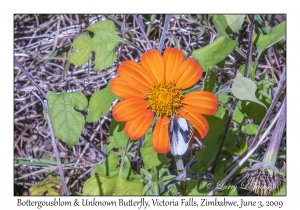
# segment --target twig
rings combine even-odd
[[[61,179],[64,190],[65,195],[68,196],[70,195],[66,184],[63,172],[61,163],[59,154],[57,148],[54,134],[54,130],[52,125],[51,116],[50,118],[50,113],[47,100],[45,98],[44,102],[35,92],[31,92],[39,99],[40,99],[45,109],[47,119],[50,131],[51,141],[54,152],[56,159],[59,172],[60,178]]]
[[[144,30],[136,15],[133,15],[133,16],[139,27],[141,31],[144,36],[144,37],[147,42],[149,49],[152,49],[153,48]]]
[[[163,30],[159,45],[159,46],[158,50],[161,54],[162,50],[166,36],[167,31],[169,24],[171,15],[167,14],[165,17],[164,27]]]
[[[19,68],[26,76],[30,81],[30,82],[36,86],[36,87],[43,96],[45,99],[46,95],[45,93],[41,88],[35,81],[29,73],[20,65],[18,61],[14,58],[14,61],[15,63]]]

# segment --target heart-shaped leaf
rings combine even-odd
[[[59,139],[66,143],[70,148],[76,143],[80,136],[84,126],[85,121],[84,117],[81,113],[74,110],[74,107],[77,107],[78,110],[82,110],[87,108],[88,103],[85,95],[81,92],[74,92],[70,93],[66,92],[65,93],[57,94],[53,92],[48,92],[46,96],[49,106],[50,114],[54,128],[55,136]]]

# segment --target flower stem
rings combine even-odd
[[[130,138],[128,138],[128,140],[124,149],[124,152],[123,153],[121,162],[119,172],[119,177],[121,175],[123,167],[125,161],[125,157],[127,153],[128,147],[130,140]]]

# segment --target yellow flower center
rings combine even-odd
[[[182,97],[180,89],[176,88],[173,81],[172,81],[168,83],[160,83],[154,84],[153,88],[146,93],[147,98],[148,102],[148,106],[147,108],[152,110],[155,114],[155,115],[160,117],[165,116],[171,117],[182,105],[181,100]]]

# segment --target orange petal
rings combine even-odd
[[[121,78],[122,78],[130,84],[135,87],[140,88],[138,89],[148,90],[152,87],[153,83],[153,81],[150,74],[149,73],[145,68],[138,64],[132,61],[129,60],[122,62],[117,71]]]
[[[135,140],[142,137],[146,132],[149,128],[151,124],[154,117],[154,113],[151,110],[147,109],[143,112],[143,113],[136,117],[131,120],[127,121],[124,129],[127,136],[133,140]]]
[[[167,83],[173,80],[174,82],[177,71],[179,70],[179,68],[184,61],[184,56],[183,51],[172,48],[167,48],[164,52],[163,56],[163,60],[165,69],[165,80]]]
[[[213,114],[217,111],[218,105],[218,100],[216,96],[210,92],[206,91],[197,91],[184,95],[182,102],[183,103],[185,108],[192,112],[198,112],[198,113],[210,115]]]
[[[153,82],[154,80],[157,84],[158,83],[164,82],[164,66],[162,57],[158,51],[159,50],[153,49],[148,51],[141,56],[141,65],[148,70],[148,71],[152,76]]]
[[[124,99],[133,98],[138,98],[145,99],[146,97],[146,91],[137,88],[129,84],[127,81],[120,77],[117,77],[111,80],[110,89],[114,94]]]
[[[199,133],[200,133],[202,139],[203,138],[206,136],[206,135],[209,129],[209,125],[207,121],[201,114],[197,113],[191,112],[183,107],[179,110],[178,111],[183,117],[190,121]]]
[[[177,74],[176,72],[175,81],[176,87],[180,89],[184,89],[188,88],[192,86],[198,81],[199,81],[202,75],[202,70],[201,66],[197,63],[195,59],[191,58],[185,60],[182,64],[178,70]]]
[[[152,139],[152,144],[155,151],[155,152],[160,153],[167,153],[170,149],[170,141],[168,132],[168,128],[170,120],[168,117],[161,117],[157,122],[154,129]]]
[[[126,99],[117,103],[115,107],[112,110],[112,114],[115,120],[119,122],[131,120],[131,119],[135,118],[140,115],[146,110],[147,110],[147,102],[146,100],[134,98],[135,99]]]

